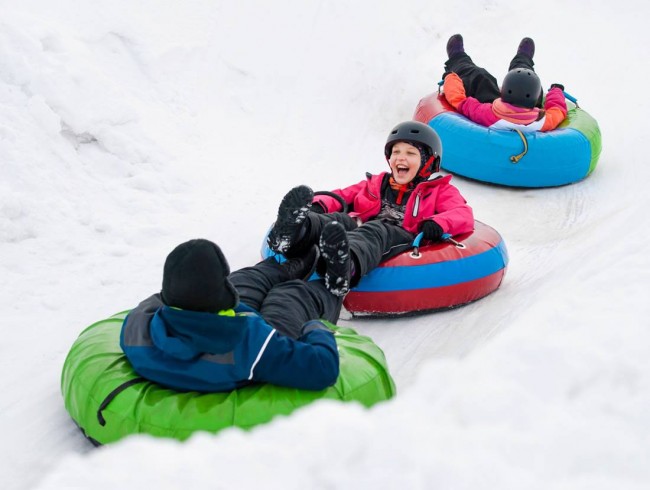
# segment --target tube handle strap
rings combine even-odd
[[[520,154],[511,156],[510,159],[512,163],[517,163],[527,154],[528,150],[528,144],[527,140],[525,136],[521,131],[516,129],[517,130],[514,130],[520,137],[523,143],[524,147],[523,151]]]
[[[129,387],[139,383],[149,381],[144,378],[138,377],[127,381],[119,385],[113,390],[109,393],[100,405],[98,409],[97,414],[98,421],[101,426],[106,426],[106,421],[102,413],[113,400],[116,396]]]

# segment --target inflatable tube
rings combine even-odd
[[[439,135],[443,144],[443,155],[442,168],[455,174],[480,181],[507,186],[532,188],[558,186],[582,180],[595,169],[601,151],[601,134],[596,120],[585,111],[568,101],[568,116],[557,129],[549,132],[519,133],[515,131],[490,129],[475,123],[454,111],[443,95],[435,93],[422,99],[418,104],[413,118],[431,126]],[[524,153],[516,163],[510,159]]]
[[[401,316],[429,311],[453,308],[475,301],[499,288],[505,274],[508,262],[508,256],[505,243],[497,231],[485,224],[476,220],[474,232],[456,236],[453,240],[431,244],[420,248],[420,255],[415,258],[410,250],[384,262],[364,277],[345,297],[343,305],[354,316]],[[264,240],[261,253],[264,258],[275,255],[268,247]]]
[[[493,228],[477,221],[473,232],[456,236],[453,241],[441,242],[422,247],[418,257],[414,257],[412,252],[406,252],[386,261],[363,278],[345,298],[343,306],[355,316],[394,316],[427,311],[453,308],[475,301],[499,288],[505,274],[508,262],[507,250],[503,239]]]
[[[183,440],[197,431],[217,432],[227,427],[236,426],[245,429],[268,422],[277,415],[288,415],[296,409],[319,399],[330,399],[359,402],[368,407],[395,395],[395,385],[389,373],[383,351],[367,337],[359,335],[352,329],[333,326],[340,355],[340,375],[335,385],[319,392],[301,390],[265,384],[256,384],[226,393],[179,392],[168,389],[139,377],[133,370],[119,346],[119,336],[122,323],[128,312],[122,312],[88,327],[73,344],[63,366],[61,385],[66,410],[88,438],[96,445],[110,443],[132,434],[146,434]]]

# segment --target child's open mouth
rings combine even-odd
[[[408,174],[409,170],[409,167],[405,165],[397,165],[396,168],[396,173],[399,175],[404,175]]]

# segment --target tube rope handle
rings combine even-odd
[[[576,98],[567,92],[565,91],[563,91],[565,98],[569,100],[575,104],[578,109],[579,107],[578,103],[577,98]]]
[[[421,255],[419,251],[421,241],[422,241],[424,234],[425,233],[421,232],[416,235],[416,236],[412,244],[413,249],[411,252],[410,257],[416,259],[420,259]]]
[[[417,259],[421,258],[420,250],[420,244],[423,238],[424,234],[423,232],[419,232],[416,236],[412,244],[413,248],[411,255],[410,253],[411,258]],[[448,242],[461,249],[465,249],[466,245],[457,241],[453,239],[451,234],[445,232],[441,237],[442,240]]]
[[[466,248],[466,245],[457,241],[453,239],[451,234],[447,233],[446,233],[442,235],[442,239],[456,246],[457,248],[464,249]]]
[[[528,143],[526,138],[524,134],[519,130],[515,129],[514,131],[519,135],[523,143],[524,147],[524,149],[520,154],[511,156],[510,159],[512,163],[517,163],[527,154],[528,150]]]

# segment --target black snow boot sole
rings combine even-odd
[[[329,223],[324,227],[320,238],[319,245],[321,256],[325,263],[325,270],[324,279],[326,288],[334,295],[341,297],[348,293],[350,288],[350,258],[349,243],[346,230],[340,223],[334,221]]]
[[[312,205],[313,195],[312,189],[307,186],[301,185],[290,190],[284,197],[279,206],[277,218],[267,239],[270,249],[277,253],[285,254],[295,242],[299,234],[301,228],[306,219]]]

